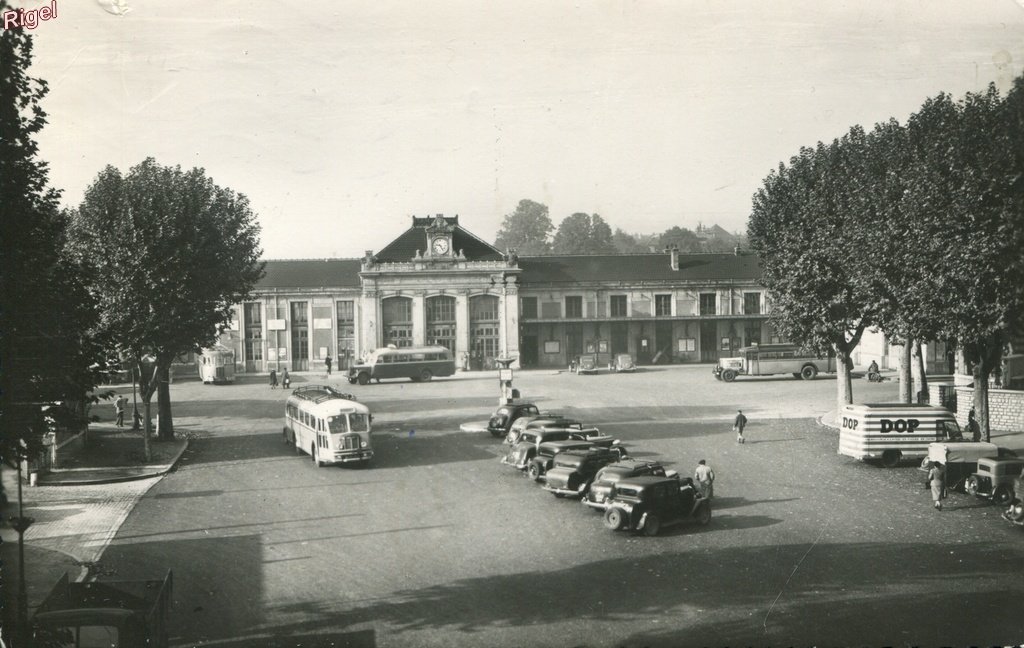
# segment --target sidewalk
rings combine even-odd
[[[63,467],[39,478],[35,488],[22,483],[24,515],[35,520],[24,536],[26,592],[30,611],[38,606],[60,576],[66,572],[72,580],[85,580],[94,576],[117,577],[105,572],[99,562],[107,545],[136,504],[163,475],[172,470],[188,446],[188,438],[179,438],[172,442],[151,441],[151,462],[143,463],[143,442],[141,433],[101,423],[90,426],[86,446],[66,460]],[[4,625],[10,628],[17,617],[16,609],[19,578],[18,537],[8,519],[18,514],[17,471],[2,465],[2,481],[8,501],[3,508],[0,529],[0,558],[3,568],[2,600]]]

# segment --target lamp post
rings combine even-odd
[[[10,524],[18,534],[19,563],[18,606],[18,625],[19,645],[27,645],[29,638],[27,593],[25,571],[24,544],[24,535],[35,519],[24,516],[23,507],[22,478],[22,463],[27,457],[24,452],[24,445],[17,458],[18,500],[18,515],[9,517]]]

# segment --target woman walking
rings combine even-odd
[[[934,509],[942,511],[942,500],[944,497],[944,489],[945,469],[943,465],[937,462],[933,461],[929,465],[928,478],[934,504]]]

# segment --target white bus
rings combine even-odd
[[[203,349],[196,357],[197,368],[199,376],[204,384],[231,383],[235,381],[235,351],[220,345],[210,348]]]
[[[297,451],[308,452],[317,467],[322,465],[355,462],[367,462],[374,456],[371,441],[371,414],[366,406],[357,402],[352,395],[342,393],[327,385],[304,385],[293,390],[286,403],[286,411],[283,431],[285,442],[294,445]]]
[[[389,346],[377,349],[369,354],[366,360],[350,367],[347,378],[351,384],[367,385],[372,379],[378,382],[382,379],[401,378],[408,378],[416,382],[429,381],[434,377],[452,376],[455,372],[455,366],[453,356],[450,350],[442,346],[409,347],[397,348]]]
[[[819,358],[803,350],[798,344],[766,344],[739,348],[739,357],[721,358],[713,370],[714,378],[731,383],[738,376],[763,376],[777,374],[790,374],[799,379],[812,380],[821,372],[836,372],[836,362],[834,357]]]

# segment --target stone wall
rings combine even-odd
[[[991,431],[1024,431],[1024,391],[1000,389],[989,389],[989,419]],[[967,416],[973,404],[973,388],[956,387],[956,415],[958,422],[962,428],[966,428]]]

